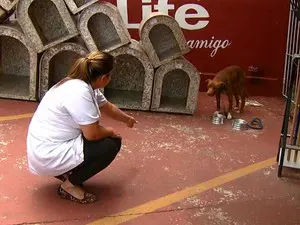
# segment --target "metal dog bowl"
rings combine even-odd
[[[212,117],[212,123],[215,125],[220,125],[224,124],[224,122],[226,118],[224,115],[220,114],[214,114]]]
[[[248,122],[246,120],[240,119],[234,119],[232,122],[232,129],[235,130],[241,131],[243,130],[247,130],[248,128]]]

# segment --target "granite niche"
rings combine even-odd
[[[156,68],[172,60],[182,56],[190,51],[190,49],[187,44],[187,42],[179,25],[177,21],[173,17],[157,12],[158,13],[153,13],[147,18],[142,21],[140,25],[139,31],[140,41],[147,54],[155,68]]]
[[[198,94],[200,83],[200,77],[199,73],[196,68],[188,61],[182,57],[174,60],[158,68],[155,74],[154,78],[153,95],[152,100],[151,111],[165,112],[185,114],[193,114],[197,108],[198,98]]]
[[[37,55],[36,53],[21,31],[21,30],[11,26],[7,25],[0,25],[0,97],[13,99],[32,100],[36,100],[36,87],[37,61]]]
[[[0,7],[0,22],[5,21],[7,17],[6,15],[7,15],[6,11]]]
[[[130,45],[124,46],[113,51],[109,53],[115,57],[115,66],[112,72],[112,78],[110,83],[104,90],[104,94],[108,100],[115,104],[120,108],[125,109],[140,110],[149,111],[150,109],[153,83],[154,69],[149,59],[137,41],[132,40]]]
[[[0,7],[0,23],[4,23],[7,22],[7,21],[11,16],[14,12],[14,9],[13,9],[9,11],[4,10],[6,9],[1,8],[1,5]]]
[[[80,12],[91,5],[99,1],[97,0],[64,0],[68,7],[70,11],[74,14],[76,14]]]
[[[63,42],[76,36],[79,34],[74,21],[64,1],[62,0],[20,0],[17,6],[17,10],[16,10],[18,21],[22,29],[27,37],[32,43],[38,53],[39,53],[51,47]]]
[[[19,0],[0,0],[0,7],[4,9],[6,11],[10,11],[15,7]]]
[[[84,47],[79,44],[66,42],[67,43],[62,43],[50,48],[44,52],[41,58],[39,68],[39,99],[41,100],[49,89],[59,81],[65,77],[66,77],[72,65],[75,61],[81,57],[85,57],[89,52]]]
[[[79,24],[78,26],[82,37],[86,44],[87,48],[91,51],[100,50],[106,52],[114,50],[125,45],[129,44],[131,39],[130,35],[122,18],[116,6],[110,3],[104,2],[100,2],[94,4],[83,10],[79,18]]]

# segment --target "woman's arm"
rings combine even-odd
[[[130,116],[122,111],[117,106],[113,104],[108,101],[104,105],[100,107],[101,112],[103,112],[108,116],[116,120],[124,123],[127,124],[128,127],[133,127],[134,124],[138,122],[133,118],[135,117]]]
[[[87,140],[91,141],[98,140],[109,137],[117,136],[117,135],[112,128],[105,128],[99,125],[99,124],[98,120],[97,122],[87,125],[80,125],[80,127],[83,133],[83,135]]]

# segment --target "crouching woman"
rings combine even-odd
[[[113,128],[100,126],[101,113],[106,114],[114,119],[125,123],[129,127],[133,127],[137,120],[122,111],[116,106],[108,101],[99,89],[108,85],[111,79],[110,73],[113,68],[114,62],[114,58],[109,54],[97,51],[91,53],[85,58],[78,59],[72,67],[68,76],[49,89],[38,106],[29,125],[27,137],[27,154],[29,169],[33,174],[44,176],[52,176],[64,181],[58,188],[58,195],[65,199],[81,203],[91,203],[96,201],[96,196],[90,193],[85,192],[82,186],[84,182],[104,169],[113,161],[120,150],[121,146],[121,138]]]

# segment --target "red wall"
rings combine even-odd
[[[225,49],[219,48],[216,54],[211,56],[213,49],[207,48],[193,48],[191,52],[186,55],[186,58],[195,65],[201,74],[202,81],[200,91],[206,91],[205,83],[205,79],[210,78],[217,72],[227,66],[232,65],[239,65],[246,71],[249,78],[247,81],[249,95],[280,96],[281,92],[283,76],[286,42],[286,36],[288,27],[289,1],[275,0],[220,0],[216,1],[206,0],[147,0],[131,0],[120,0],[118,5],[116,0],[107,0],[118,6],[122,13],[124,21],[130,24],[134,23],[138,24],[142,18],[142,5],[146,6],[151,6],[153,11],[155,6],[159,3],[168,3],[171,9],[174,5],[174,9],[169,10],[169,15],[175,17],[176,11],[187,4],[196,4],[197,9],[203,9],[201,15],[206,11],[210,18],[195,18],[186,20],[189,24],[194,25],[200,20],[209,21],[208,25],[202,29],[190,30],[182,28],[187,41],[196,40],[213,40],[221,40],[223,44],[230,43]],[[139,40],[138,29],[131,29],[129,24],[129,30],[133,38]],[[192,14],[197,13],[196,9],[191,9],[186,12]],[[128,15],[127,19],[124,13],[127,3]]]

